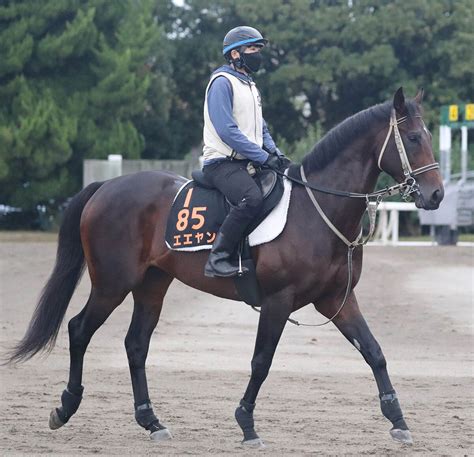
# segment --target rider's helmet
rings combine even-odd
[[[223,43],[223,49],[222,53],[229,61],[230,57],[230,52],[234,49],[240,49],[241,46],[248,46],[254,44],[258,44],[264,47],[268,42],[257,29],[247,26],[240,26],[232,29],[228,32],[224,38]]]

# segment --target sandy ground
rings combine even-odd
[[[147,433],[134,422],[132,393],[123,341],[131,316],[132,304],[129,298],[114,313],[94,337],[86,356],[84,375],[84,399],[78,412],[66,426],[56,431],[49,431],[48,419],[51,408],[58,406],[61,393],[67,381],[68,365],[67,327],[63,324],[54,352],[47,358],[37,358],[17,367],[1,367],[0,434],[0,454],[107,455],[209,455],[262,453],[276,455],[473,455],[473,252],[471,248],[395,248],[367,247],[363,277],[357,289],[360,305],[387,358],[391,376],[415,442],[411,448],[392,441],[388,432],[390,425],[380,413],[375,383],[368,367],[332,324],[316,329],[287,325],[270,374],[260,393],[255,414],[257,430],[268,446],[264,451],[241,449],[241,435],[232,414],[247,384],[258,315],[244,304],[218,299],[174,282],[168,293],[162,317],[152,340],[148,364],[150,393],[157,414],[173,433],[174,440],[160,444],[149,441]],[[29,321],[38,294],[51,270],[55,255],[55,243],[50,238],[42,242],[26,238],[5,238],[0,242],[1,280],[1,351],[21,337]],[[68,310],[67,320],[80,311],[88,295],[89,283],[86,275],[76,292]],[[317,323],[323,320],[310,306],[293,316],[301,321]]]

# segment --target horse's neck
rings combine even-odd
[[[379,172],[374,157],[375,138],[364,137],[356,140],[323,169],[310,173],[307,177],[310,183],[330,189],[362,193],[369,193],[374,190]],[[315,192],[315,196],[326,214],[335,226],[351,240],[357,236],[360,229],[360,221],[365,209],[365,201],[361,199],[333,196]]]

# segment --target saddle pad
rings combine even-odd
[[[215,189],[209,189],[195,185],[195,181],[188,181],[181,187],[176,195],[168,218],[165,239],[166,244],[169,249],[180,251],[194,251],[211,249],[217,233],[227,214],[229,206],[222,194]],[[284,190],[282,198],[271,212],[249,235],[249,246],[256,246],[273,240],[282,232],[285,227],[289,205],[292,186],[290,180],[284,179]]]

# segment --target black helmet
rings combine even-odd
[[[234,28],[227,33],[223,41],[223,50],[222,52],[224,56],[232,50],[244,45],[257,44],[266,45],[268,41],[262,35],[259,31],[254,28],[247,26],[240,26]]]

